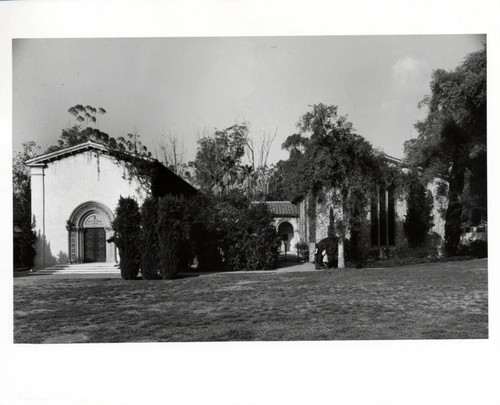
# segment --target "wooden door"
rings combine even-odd
[[[84,247],[84,262],[106,262],[106,243],[105,232],[104,228],[85,228]]]

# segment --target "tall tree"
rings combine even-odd
[[[425,119],[419,122],[415,126],[419,134],[417,138],[406,142],[405,147],[406,159],[412,165],[423,169],[424,178],[431,180],[437,177],[447,182],[447,191],[448,204],[445,220],[445,250],[448,257],[456,254],[463,226],[467,224],[476,224],[487,220],[486,137],[486,47],[482,50],[469,54],[460,66],[451,71],[439,70],[434,71],[430,85],[431,95],[426,97],[420,104],[428,107],[428,113]]]
[[[173,134],[170,134],[167,139],[163,134],[161,138],[157,143],[156,154],[157,159],[176,174],[186,180],[191,180],[191,176],[189,172],[187,163],[184,161],[185,149],[183,144],[179,144],[179,140],[177,136]]]
[[[23,144],[23,151],[17,152],[13,158],[12,166],[13,184],[13,202],[14,220],[20,228],[19,240],[16,245],[18,249],[16,252],[17,257],[14,257],[15,262],[26,268],[33,266],[35,253],[34,245],[36,237],[34,233],[31,215],[31,182],[30,171],[25,162],[36,155],[40,148],[33,140]]]
[[[112,226],[115,233],[114,239],[120,255],[120,270],[122,278],[126,280],[136,280],[140,269],[141,255],[141,217],[138,204],[136,200],[130,197],[124,198],[120,196],[115,212],[115,218],[113,221]]]
[[[272,144],[276,138],[278,129],[273,132],[275,133],[262,132],[261,136],[256,140],[251,136],[247,136],[246,141],[246,149],[247,159],[255,172],[259,167],[267,167],[267,162]]]
[[[268,165],[267,163],[271,147],[277,135],[277,127],[274,133],[262,132],[261,136],[255,141],[252,136],[247,136],[246,146],[245,144],[246,156],[249,164],[241,167],[241,181],[243,188],[249,197],[255,200],[264,200],[268,198],[270,191],[270,184],[274,168]]]
[[[306,147],[310,139],[299,133],[288,136],[281,148],[289,152],[289,158],[286,160],[280,160],[270,174],[269,184],[270,188],[268,196],[270,200],[292,200],[300,194],[300,184],[296,180],[301,178],[300,170]]]
[[[194,180],[197,185],[202,191],[217,194],[221,194],[230,190],[235,183],[241,166],[241,160],[244,155],[248,132],[248,127],[244,124],[237,124],[222,130],[216,130],[212,136],[208,135],[203,137],[198,140],[198,148],[195,160],[188,164],[194,169]]]
[[[152,186],[152,178],[155,174],[154,163],[151,152],[142,143],[140,139],[140,135],[136,129],[125,136],[114,138],[96,128],[98,121],[98,117],[107,113],[102,107],[96,108],[89,106],[76,105],[70,108],[68,112],[75,120],[75,124],[68,128],[63,129],[56,145],[49,147],[45,153],[53,152],[89,141],[93,141],[107,147],[110,152],[123,164],[128,168],[128,176],[136,178],[140,183],[142,188],[149,192]]]
[[[77,145],[90,140],[101,144],[108,147],[113,150],[131,153],[140,156],[147,157],[151,157],[151,153],[148,151],[146,146],[141,143],[139,134],[137,130],[127,134],[126,137],[121,136],[116,139],[101,131],[96,126],[98,123],[98,117],[106,114],[106,110],[101,107],[97,108],[87,105],[85,107],[79,104],[69,108],[68,113],[75,118],[75,124],[68,128],[63,129],[56,145],[49,147],[46,152],[53,152],[68,147]]]
[[[305,150],[304,155],[300,162],[300,176],[296,179],[303,193],[320,189],[324,187],[334,189],[332,204],[341,208],[335,219],[335,226],[338,238],[338,268],[344,267],[344,242],[348,230],[352,235],[358,233],[362,222],[366,216],[362,207],[366,207],[374,185],[381,180],[384,164],[380,154],[376,153],[370,143],[365,140],[362,136],[355,134],[352,123],[348,121],[346,116],[338,115],[338,106],[319,104],[312,106],[312,110],[303,115],[298,124],[302,136],[295,138],[299,145],[303,144]],[[301,141],[301,137],[311,134],[307,142]]]
[[[411,248],[419,247],[424,245],[427,233],[433,225],[432,219],[433,219],[432,211],[433,205],[433,200],[425,186],[421,182],[417,170],[412,170],[406,175],[407,179],[407,211],[403,227],[408,243]]]

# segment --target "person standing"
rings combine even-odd
[[[322,253],[322,263],[324,268],[327,269],[328,269],[328,264],[329,260],[328,255],[326,249],[327,248],[323,248]]]
[[[320,253],[318,244],[317,243],[315,244],[314,257],[315,269],[319,269],[321,268],[320,257]]]

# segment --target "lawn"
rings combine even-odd
[[[420,339],[482,339],[488,337],[487,259],[461,262],[437,263],[385,269],[357,269],[293,272],[280,271],[266,272],[216,273],[180,278],[176,280],[141,281],[125,281],[118,278],[75,278],[51,276],[29,276],[14,279],[14,343],[98,342],[234,341]]]

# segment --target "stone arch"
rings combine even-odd
[[[112,223],[114,216],[111,210],[105,205],[96,201],[88,201],[77,206],[71,214],[67,223],[70,263],[80,263],[86,261],[97,261],[116,262],[117,257],[115,243],[109,240],[113,237]],[[95,242],[99,249],[99,259],[95,260],[90,260],[86,253],[86,245],[89,241],[88,237],[90,232],[98,235],[99,241]]]
[[[76,227],[83,227],[85,219],[86,219],[93,214],[101,216],[105,227],[111,227],[112,222],[114,218],[112,211],[105,205],[101,203],[94,201],[89,201],[79,205],[78,207],[74,209],[69,219],[69,223]]]
[[[285,252],[289,252],[293,250],[294,246],[293,242],[295,229],[291,223],[287,220],[283,220],[278,223],[277,231],[282,241],[282,250]]]

